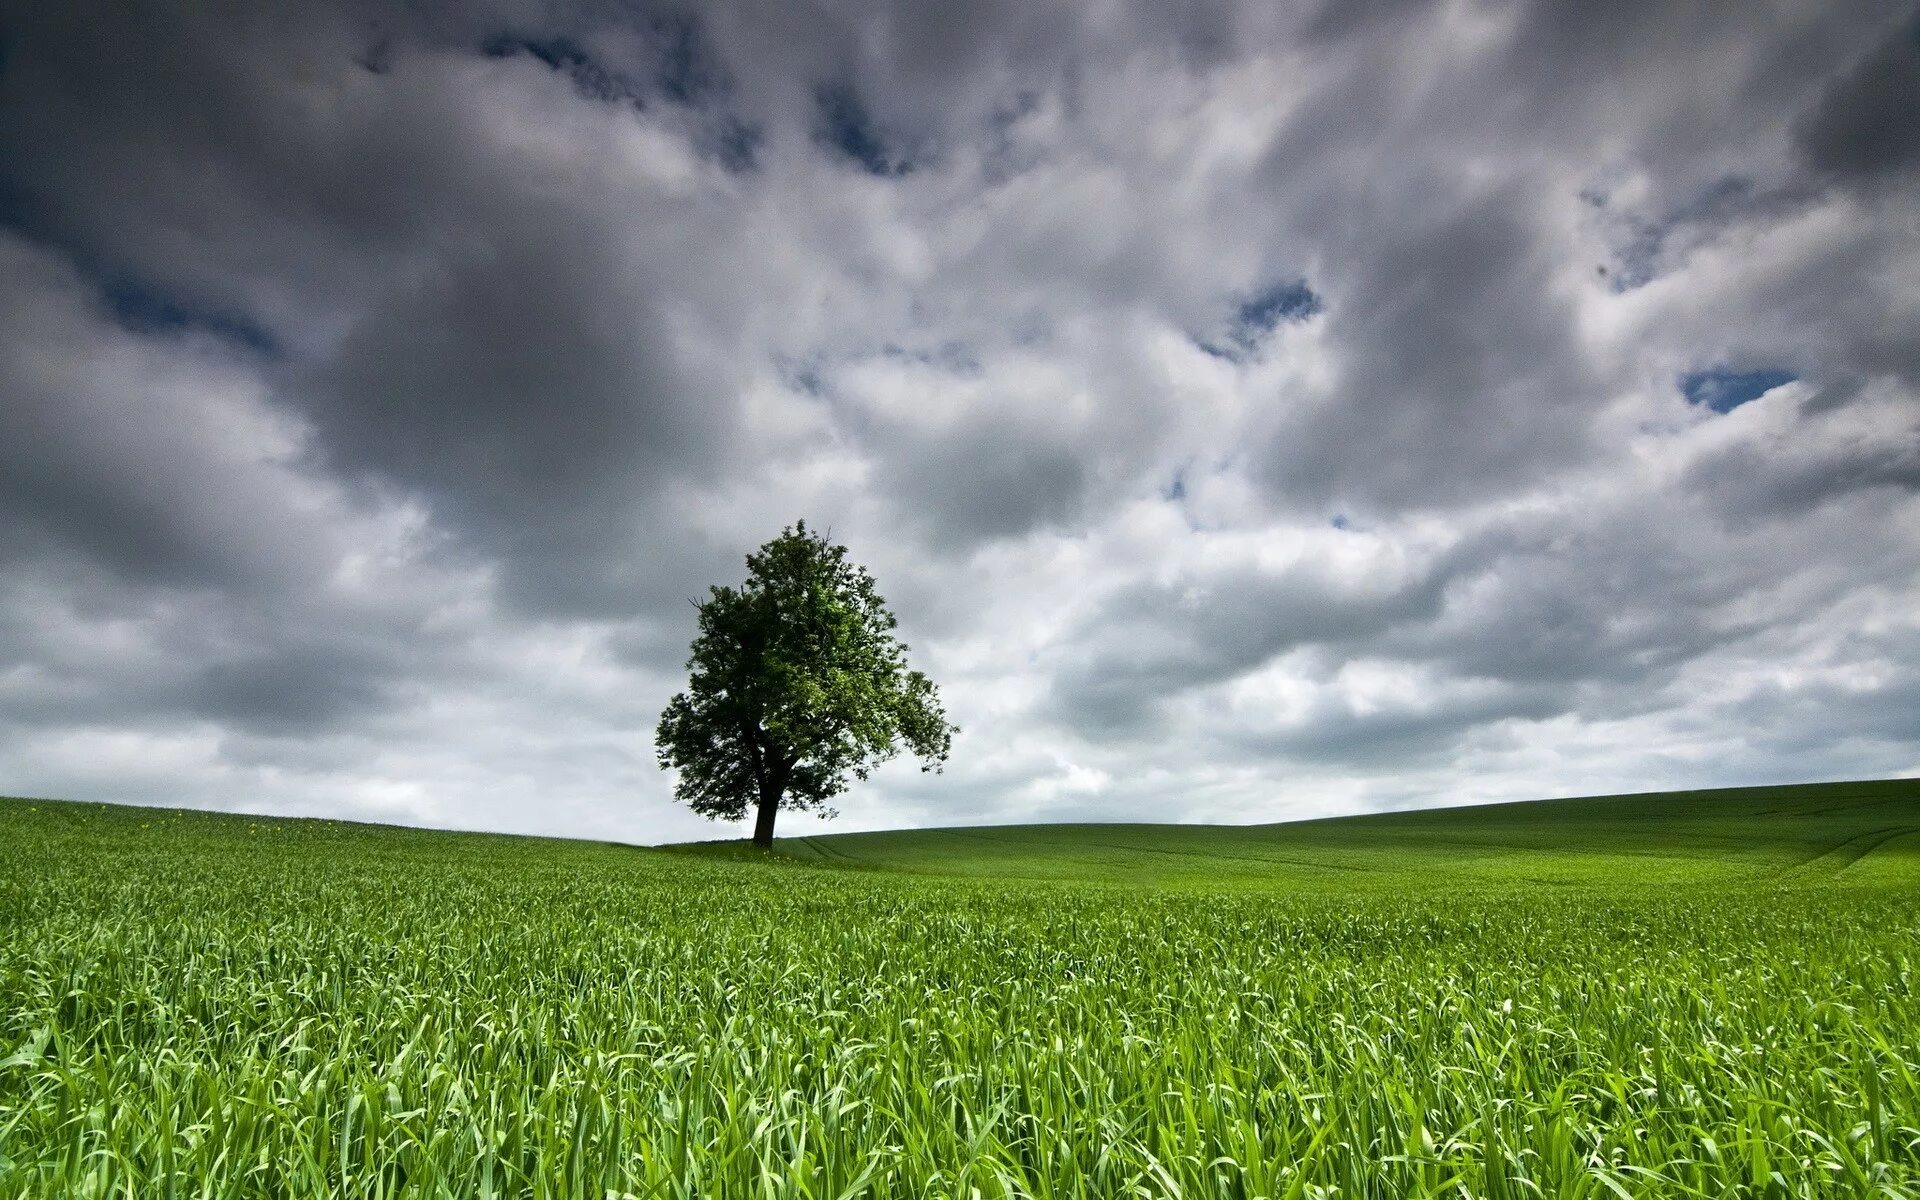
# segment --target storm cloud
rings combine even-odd
[[[1033,819],[1256,820],[1548,794],[1920,773],[1920,18],[1880,4],[1321,4],[538,5],[507,0],[440,11],[360,4],[0,3],[0,790],[656,841],[724,833],[675,808],[651,750],[651,724],[679,681],[696,599],[796,517],[830,530],[874,571],[963,732],[942,777],[889,766],[843,802],[841,828]]]

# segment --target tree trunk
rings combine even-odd
[[[770,849],[772,845],[775,818],[780,797],[780,792],[763,785],[759,800],[755,831],[753,837],[753,843],[763,849]]]

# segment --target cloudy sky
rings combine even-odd
[[[0,792],[656,841],[736,834],[676,808],[651,751],[652,722],[681,680],[696,596],[743,575],[742,556],[798,516],[831,529],[875,574],[962,731],[944,776],[896,763],[846,797],[837,829],[1033,820],[1264,821],[1412,805],[1920,772],[1920,18],[1884,2],[1029,2],[649,4],[297,5],[0,0]]]

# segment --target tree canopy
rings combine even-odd
[[[687,690],[673,697],[660,718],[655,742],[660,767],[678,772],[675,797],[711,819],[737,819],[756,808],[755,843],[770,846],[775,815],[780,808],[834,814],[828,802],[907,746],[930,772],[942,768],[957,728],[947,722],[932,681],[906,665],[907,646],[893,634],[897,623],[867,570],[848,560],[846,547],[832,544],[800,521],[747,557],[748,579],[740,588],[714,586],[699,609],[699,631],[692,645]]]

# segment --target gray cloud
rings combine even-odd
[[[1329,317],[1331,340],[1357,351],[1344,361],[1336,388],[1295,422],[1285,425],[1264,468],[1275,490],[1323,505],[1385,507],[1458,501],[1570,462],[1581,452],[1598,389],[1572,341],[1571,304],[1552,296],[1553,260],[1526,226],[1519,196],[1497,194],[1464,200],[1456,211],[1431,211],[1375,248],[1364,269],[1339,278]]]
[[[1911,15],[1864,3],[1699,7],[1542,1],[1484,12],[1408,1],[1318,6],[976,3],[804,9],[752,0],[706,6],[490,4],[405,13],[346,0],[291,9],[0,4],[0,784],[22,791],[650,839],[711,832],[670,805],[648,733],[681,668],[696,598],[794,517],[829,526],[872,568],[965,731],[946,776],[885,770],[844,804],[848,825],[1038,818],[1267,819],[1431,801],[1920,770],[1912,647],[1920,489]],[[1704,371],[1796,380],[1722,413],[1683,394]]]
[[[663,321],[654,284],[606,269],[604,259],[619,252],[561,228],[570,214],[554,213],[549,226],[533,222],[511,241],[477,247],[452,262],[432,264],[390,298],[383,298],[350,330],[309,391],[319,450],[329,464],[349,472],[364,470],[427,495],[437,517],[510,566],[512,589],[536,604],[605,608],[633,579],[601,561],[605,544],[647,516],[646,497],[675,480],[716,468],[733,415],[723,366],[709,363],[714,377],[683,368],[657,332]]]
[[[1120,591],[1086,619],[1078,647],[1054,676],[1055,702],[1062,717],[1094,735],[1135,736],[1150,724],[1154,707],[1184,691],[1232,680],[1295,648],[1360,641],[1381,635],[1404,621],[1430,620],[1439,612],[1445,588],[1461,567],[1451,558],[1415,568],[1399,579],[1387,571],[1370,578],[1334,578],[1318,565],[1299,565],[1271,574],[1244,570],[1202,582],[1138,585]]]
[[[1004,432],[983,428],[957,435],[945,434],[891,460],[881,475],[881,485],[888,495],[910,499],[927,515],[936,544],[946,546],[982,539],[1021,536],[1037,528],[1062,526],[1078,515],[1088,467],[1071,446],[1034,444],[1013,431]]]
[[[389,693],[394,681],[384,675],[390,664],[380,655],[361,661],[351,652],[328,647],[277,648],[271,653],[211,664],[199,670],[189,687],[193,714],[244,731],[259,729],[307,734],[335,723],[350,714],[358,717],[387,710],[397,699]]]
[[[1572,698],[1564,689],[1537,686],[1467,689],[1458,694],[1362,712],[1329,697],[1301,718],[1272,731],[1240,730],[1223,738],[1235,752],[1347,768],[1392,768],[1446,761],[1468,735],[1510,722],[1523,724],[1558,717],[1572,708]]]
[[[1908,441],[1861,440],[1830,446],[1787,445],[1766,447],[1749,444],[1733,445],[1693,463],[1685,482],[1723,512],[1728,523],[1740,526],[1787,519],[1824,505],[1841,503],[1861,492],[1884,490],[1895,495],[1920,493],[1920,426],[1915,426]]]
[[[0,317],[9,331],[0,360],[0,497],[10,517],[0,540],[14,554],[37,559],[62,551],[82,553],[130,580],[179,586],[208,581],[243,588],[322,569],[312,546],[285,542],[271,526],[297,504],[272,466],[288,435],[266,414],[246,412],[244,396],[255,387],[248,364],[214,339],[194,333],[144,340],[110,325],[97,290],[56,255],[12,237],[0,237]],[[167,345],[158,363],[145,350],[152,339]]]
[[[1826,86],[1818,103],[1804,115],[1796,130],[1797,147],[1814,169],[1864,183],[1877,183],[1888,178],[1909,174],[1920,165],[1920,90],[1914,82],[1920,74],[1920,23],[1910,22],[1893,30],[1883,43]]]

